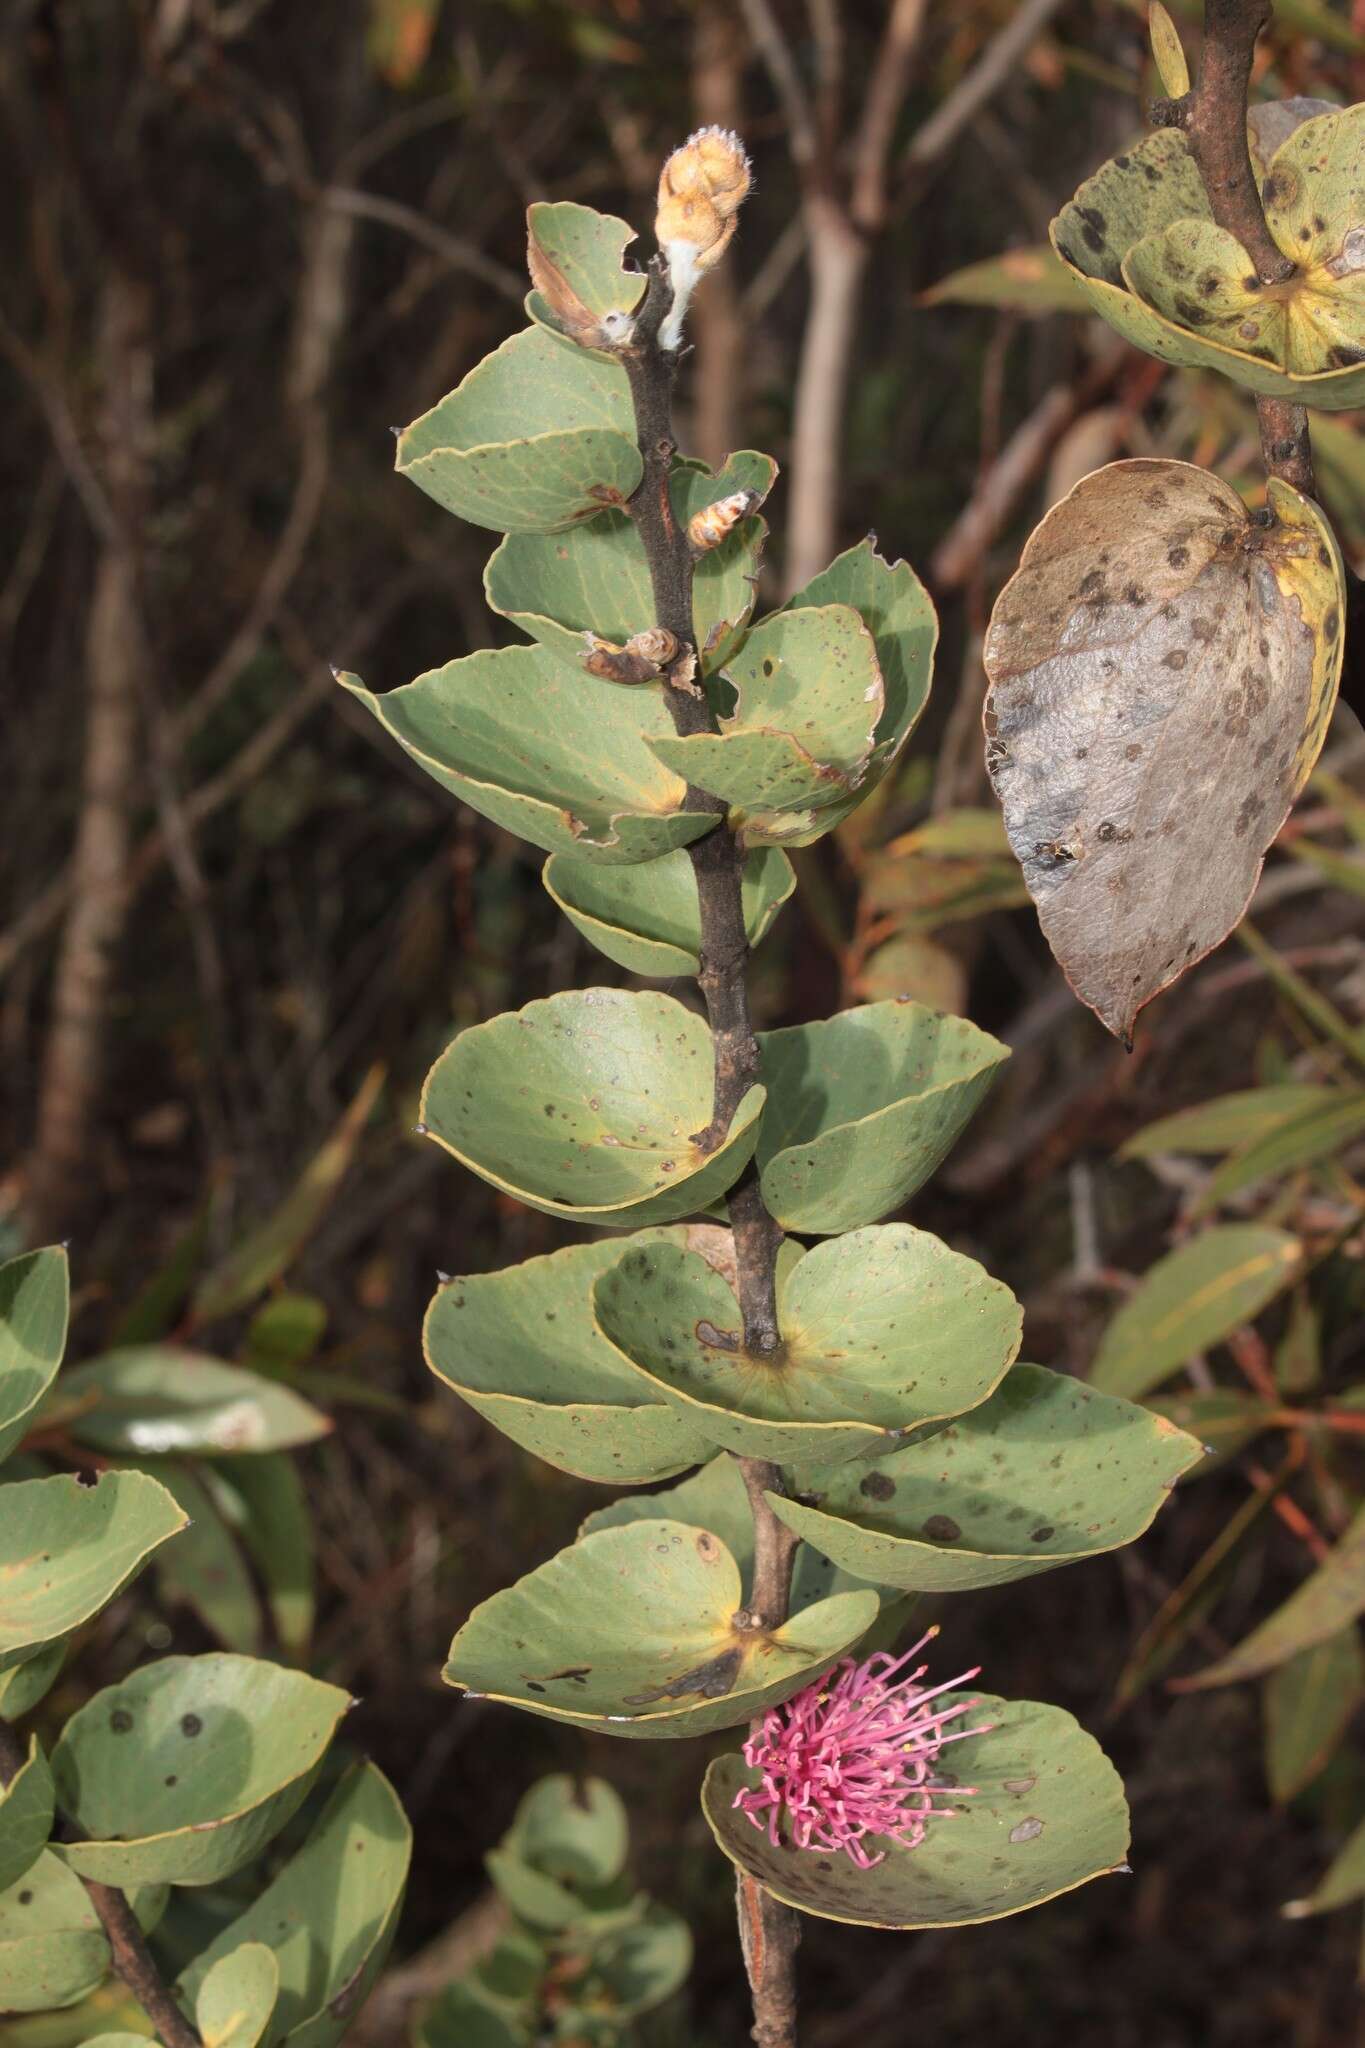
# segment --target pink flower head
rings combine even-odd
[[[859,1665],[849,1657],[755,1724],[742,1753],[747,1764],[761,1773],[761,1787],[742,1790],[732,1803],[781,1847],[780,1822],[788,1818],[792,1845],[804,1850],[844,1851],[858,1868],[869,1869],[884,1859],[885,1851],[869,1856],[863,1838],[877,1834],[911,1849],[921,1844],[931,1818],[952,1816],[954,1808],[934,1806],[935,1793],[970,1794],[976,1790],[933,1775],[944,1745],[987,1730],[980,1726],[945,1732],[948,1724],[981,1703],[966,1699],[935,1712],[932,1701],[977,1675],[979,1666],[930,1688],[920,1686],[928,1666],[921,1664],[893,1683],[893,1679],[939,1631],[933,1627],[899,1659],[880,1652]]]

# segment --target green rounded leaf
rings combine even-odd
[[[919,721],[929,699],[939,624],[931,598],[907,562],[900,560],[890,563],[879,555],[871,535],[842,554],[788,601],[787,610],[841,604],[855,609],[872,636],[883,683],[884,703],[873,737],[873,749],[866,774],[852,802],[861,801],[877,783]]]
[[[788,1267],[779,1283],[777,1302],[782,1343],[777,1353],[751,1353],[744,1348],[740,1307],[728,1282],[703,1259],[675,1244],[636,1242],[596,1279],[592,1299],[599,1327],[647,1383],[713,1442],[735,1453],[787,1463],[827,1463],[897,1444],[904,1435],[962,1413],[985,1400],[1018,1352],[1023,1314],[1009,1290],[934,1237],[903,1224],[856,1231],[817,1247]]]
[[[720,733],[651,739],[653,753],[687,781],[727,802],[732,827],[742,832],[746,844],[770,842],[808,843],[828,827],[822,813],[862,787],[885,706],[885,692],[872,634],[850,604],[829,605],[775,613],[753,629],[723,672],[737,695],[734,710],[719,717]]]
[[[209,1455],[276,1450],[313,1441],[330,1431],[331,1420],[284,1385],[247,1370],[171,1344],[121,1348],[64,1374],[61,1391],[63,1406],[70,1400],[79,1410],[66,1424],[71,1436],[104,1452],[155,1455],[199,1453]]]
[[[355,1765],[335,1788],[307,1840],[264,1890],[183,1973],[182,1994],[195,2003],[211,1967],[246,1943],[262,1942],[273,1951],[279,1967],[279,1989],[270,2029],[270,2048],[331,2048],[342,2039],[381,1970],[396,1924],[411,1853],[411,1831],[392,1787],[374,1765]]]
[[[535,289],[528,296],[525,309],[535,322],[583,347],[599,346],[612,338],[610,325],[603,330],[602,315],[628,315],[641,300],[648,281],[641,271],[625,268],[624,251],[635,239],[635,232],[625,221],[571,201],[533,203],[527,211],[529,265]],[[621,319],[615,324],[618,332],[629,324]]]
[[[17,1884],[44,1850],[51,1835],[54,1815],[54,1794],[51,1770],[35,1735],[31,1737],[27,1756],[7,1785],[0,1786],[0,1894]]]
[[[643,471],[624,371],[536,325],[513,336],[470,372],[460,385],[399,435],[395,467],[446,509],[475,524],[503,531],[553,532],[625,502],[638,486]]]
[[[561,993],[462,1032],[430,1071],[422,1095],[420,1118],[431,1136],[482,1178],[545,1213],[616,1227],[669,1222],[705,1209],[731,1186],[753,1154],[765,1093],[757,1086],[745,1093],[722,1146],[707,1154],[694,1141],[711,1122],[714,1055],[709,1027],[677,1001],[662,994],[590,989]]]
[[[106,1976],[111,1959],[108,1944],[84,1886],[51,1851],[44,1851],[19,1882],[0,1894],[0,2013],[41,2012],[73,2005],[94,1989]]]
[[[689,1926],[674,1912],[653,1901],[638,1922],[609,1937],[595,1957],[595,1969],[610,1996],[612,2015],[626,2021],[656,2008],[674,1994],[684,1982],[692,1965],[693,1945]]]
[[[1139,1399],[1195,1355],[1220,1342],[1251,1320],[1297,1277],[1304,1251],[1299,1239],[1269,1226],[1231,1224],[1207,1228],[1156,1262],[1115,1315],[1105,1331],[1090,1374],[1092,1386]]]
[[[83,1485],[73,1474],[21,1482],[4,1488],[5,1515],[0,1518],[0,1673],[25,1662],[35,1650],[60,1641],[100,1611],[145,1564],[157,1547],[185,1526],[186,1518],[165,1488],[138,1472],[105,1472],[94,1485]]]
[[[204,2048],[258,2048],[269,2024],[279,1990],[280,1969],[274,1951],[261,1942],[248,1942],[217,1961],[206,1973],[196,1998],[195,2017]]]
[[[532,2048],[533,2037],[530,2024],[490,2007],[463,1983],[458,1981],[447,1985],[417,2023],[413,2038],[415,2048]]]
[[[973,1796],[944,1794],[940,1801],[953,1817],[930,1825],[923,1843],[913,1849],[869,1837],[870,1850],[886,1849],[885,1861],[861,1871],[845,1856],[770,1844],[766,1834],[732,1806],[737,1792],[758,1782],[738,1755],[721,1756],[707,1771],[702,1794],[703,1810],[722,1851],[780,1900],[819,1917],[882,1928],[911,1929],[976,1924],[1030,1909],[1122,1866],[1129,1846],[1128,1814],[1118,1774],[1093,1739],[1061,1709],[1033,1702],[1008,1702],[982,1695],[979,1714],[991,1724],[982,1733],[952,1745],[952,1775],[978,1788]]]
[[[711,1531],[729,1550],[739,1566],[744,1600],[750,1596],[755,1542],[752,1512],[739,1465],[734,1457],[724,1452],[687,1479],[651,1494],[626,1495],[588,1515],[580,1526],[580,1536],[662,1517]],[[797,1618],[808,1608],[836,1593],[866,1591],[866,1581],[845,1573],[811,1546],[804,1543],[796,1552],[790,1600],[790,1615]],[[902,1604],[900,1592],[877,1589],[883,1596],[883,1616],[889,1603]]]
[[[25,1433],[36,1408],[54,1378],[64,1353],[69,1311],[69,1277],[66,1251],[53,1246],[0,1263],[0,1461],[7,1457]]]
[[[0,1673],[0,1715],[12,1722],[20,1720],[40,1703],[59,1673],[66,1654],[67,1643],[59,1641],[33,1653]]]
[[[936,1013],[919,1004],[891,1000],[866,1005],[818,1022],[760,1035],[767,1100],[757,1151],[765,1202],[785,1230],[830,1235],[872,1223],[904,1203],[936,1170],[985,1096],[1009,1049],[965,1020]]]
[[[539,648],[516,647],[473,654],[379,698],[350,674],[338,677],[433,779],[499,825],[551,853],[564,852],[610,863],[646,862],[694,840],[716,823],[719,814],[684,811],[685,784],[651,753],[646,740],[672,728],[660,691],[626,690],[564,665]]]
[[[533,1869],[556,1880],[580,1886],[602,1886],[612,1883],[624,1869],[629,1843],[628,1819],[623,1802],[613,1788],[600,1778],[577,1779],[564,1774],[553,1774],[540,1780],[521,1800],[504,1845]]]
[[[91,1840],[59,1845],[58,1854],[77,1874],[110,1884],[161,1882],[195,1885],[215,1882],[243,1866],[267,1844],[303,1802],[350,1698],[344,1691],[283,1667],[231,1653],[162,1659],[99,1693],[69,1720],[52,1756],[58,1802]]]
[[[828,1478],[814,1506],[771,1493],[766,1497],[779,1519],[848,1572],[902,1590],[954,1591],[1009,1582],[1102,1553],[1132,1541],[1148,1527],[1178,1478],[1202,1457],[1201,1445],[1160,1415],[1099,1393],[1071,1378],[1034,1365],[1015,1366],[991,1399],[926,1441],[866,1463],[838,1468]]]
[[[680,850],[646,863],[609,869],[598,863],[558,854],[545,863],[543,878],[545,889],[576,928],[607,957],[635,974],[662,979],[700,973],[700,923],[696,881],[687,852]],[[796,877],[787,856],[777,848],[761,848],[749,853],[743,866],[742,891],[746,930],[751,948],[760,942],[795,889]]]
[[[735,1627],[742,1597],[738,1565],[726,1546],[708,1531],[665,1520],[606,1529],[583,1539],[475,1609],[451,1645],[445,1681],[473,1695],[491,1697],[543,1716],[630,1737],[693,1736],[740,1723],[785,1698],[851,1647],[876,1617],[879,1602],[873,1592],[840,1594],[808,1608],[798,1619],[772,1632]]]
[[[490,558],[484,579],[488,604],[580,672],[586,632],[618,646],[656,622],[657,612],[644,548],[634,521],[624,513],[611,512],[554,537],[511,533]],[[767,527],[751,510],[720,544],[697,559],[693,580],[694,631],[704,674],[717,670],[739,643],[752,613]],[[744,489],[757,505],[766,497],[778,472],[772,458],[752,450],[732,454],[718,472],[692,460],[676,464],[669,483],[675,520],[684,529],[698,510]],[[645,692],[626,691],[637,723]]]
[[[620,1241],[615,1238],[554,1252],[497,1273],[451,1279],[431,1301],[424,1327],[424,1351],[429,1368],[491,1423],[535,1455],[576,1476],[611,1484],[637,1483],[679,1472],[709,1455],[709,1443],[668,1405],[651,1401],[640,1380],[599,1333],[592,1315],[591,1288],[594,1278],[619,1255]]]

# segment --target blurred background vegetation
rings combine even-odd
[[[1257,488],[1255,411],[1232,387],[1162,369],[1077,314],[1045,247],[1049,216],[1101,159],[1140,132],[1153,81],[1141,7],[1123,0],[336,0],[18,0],[0,40],[5,433],[0,448],[4,804],[0,805],[0,1248],[70,1238],[78,1296],[72,1358],[169,1336],[281,1379],[336,1420],[281,1473],[189,1467],[199,1544],[102,1616],[51,1702],[55,1719],[150,1650],[228,1645],[302,1657],[362,1700],[347,1730],[392,1776],[418,1826],[415,1872],[391,1978],[354,2038],[399,2040],[414,2002],[466,1968],[499,1924],[482,1860],[542,1771],[592,1769],[627,1801],[635,1877],[695,1931],[692,1979],[639,2038],[700,2047],[746,2037],[729,1876],[705,1834],[692,1746],[613,1743],[453,1699],[437,1674],[467,1609],[562,1544],[601,1495],[532,1463],[430,1380],[417,1337],[436,1271],[485,1271],[555,1247],[559,1226],[493,1193],[413,1134],[419,1080],[455,1029],[563,987],[624,980],[554,909],[533,851],[441,796],[331,684],[333,660],[384,689],[506,634],[481,599],[486,537],[393,478],[387,429],[421,414],[521,320],[526,203],[574,197],[648,226],[660,160],[696,124],[738,126],[758,173],[734,252],[697,297],[680,413],[689,452],[768,448],[782,461],[764,595],[772,599],[868,529],[931,584],[944,622],[934,700],[900,772],[840,833],[797,857],[802,887],[755,964],[760,1021],[790,1023],[890,992],[961,1010],[1012,1044],[1010,1069],[914,1218],[985,1261],[1026,1303],[1025,1355],[1154,1399],[1199,1427],[1218,1454],[1132,1554],[956,1602],[948,1659],[982,1662],[991,1688],[1058,1701],[1100,1734],[1129,1781],[1135,1874],[984,1929],[901,1938],[808,1921],[801,1962],[811,2048],[937,2042],[1336,2045],[1355,2031],[1359,1911],[1292,1919],[1365,1812],[1359,1562],[1337,1636],[1281,1655],[1266,1684],[1171,1690],[1249,1635],[1331,1552],[1365,1494],[1365,1318],[1360,1189],[1365,973],[1365,739],[1342,710],[1322,768],[1268,863],[1247,939],[1231,942],[1146,1013],[1129,1058],[1072,999],[1043,948],[989,798],[980,751],[981,632],[1032,523],[1089,468],[1127,454],[1175,454]],[[1256,90],[1365,98],[1365,4],[1280,0]],[[1253,1226],[1293,1244],[1278,1284],[1159,1344],[1164,1315],[1227,1271],[1218,1231]],[[1358,568],[1365,553],[1365,442],[1348,414],[1316,432],[1321,487]],[[1201,1262],[1152,1301],[1139,1278],[1174,1249]],[[78,2043],[81,2023],[0,2028],[20,2048]],[[34,1454],[90,1460],[56,1416]],[[1332,1897],[1365,1894],[1349,1863]],[[1173,9],[1194,46],[1201,9]]]

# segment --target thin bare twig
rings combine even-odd
[[[908,173],[921,175],[945,155],[965,127],[1007,81],[1034,40],[1061,6],[1061,0],[1027,0],[913,137],[902,158],[901,168]]]

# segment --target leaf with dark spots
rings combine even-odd
[[[743,1654],[740,1648],[736,1647],[722,1653],[663,1685],[635,1694],[624,1695],[625,1703],[632,1706],[651,1705],[663,1700],[680,1699],[690,1696],[712,1699],[724,1698],[732,1691],[741,1666]]]
[[[1344,573],[1331,532],[1316,505],[1276,479],[1270,486],[1271,525],[1256,522],[1230,487],[1196,467],[1169,460],[1118,462],[1089,476],[1039,525],[995,610],[986,640],[988,765],[1010,839],[1054,954],[1077,994],[1126,1042],[1140,1007],[1221,942],[1246,909],[1264,858],[1321,749],[1340,678]],[[1108,554],[1105,587],[1123,602],[1096,605],[1095,562]]]

